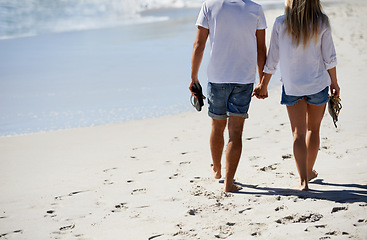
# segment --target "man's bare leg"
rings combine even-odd
[[[226,170],[225,185],[224,192],[235,192],[241,189],[241,187],[234,184],[233,182],[234,178],[238,165],[242,151],[242,135],[244,122],[244,118],[235,116],[231,116],[229,119],[228,124],[229,140],[226,151]]]
[[[210,139],[210,145],[213,163],[211,166],[213,172],[214,178],[219,179],[221,178],[221,159],[223,151],[224,145],[224,135],[223,135],[227,122],[227,120],[219,120],[213,119],[212,122],[212,129]]]

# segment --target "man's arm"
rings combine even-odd
[[[259,75],[259,79],[261,80],[262,79],[264,66],[266,62],[266,50],[267,52],[265,41],[265,29],[261,29],[256,31],[257,47],[257,63]]]
[[[204,52],[207,39],[209,34],[209,30],[200,26],[198,26],[198,28],[196,38],[193,47],[192,59],[191,68],[191,81],[189,87],[189,88],[191,92],[192,86],[194,82],[198,82],[198,74],[199,70],[202,60]]]

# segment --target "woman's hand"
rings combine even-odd
[[[333,95],[337,97],[339,97],[340,93],[340,88],[337,82],[332,82],[330,86],[330,91],[332,96]]]

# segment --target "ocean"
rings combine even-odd
[[[50,1],[38,0],[0,0],[0,137],[63,129],[84,127],[156,117],[194,110],[189,101],[190,95],[188,88],[190,76],[192,46],[196,32],[195,22],[203,0],[54,0]],[[265,9],[280,8],[284,5],[284,0],[257,0]],[[206,92],[206,68],[210,54],[207,48],[203,61],[199,77]]]

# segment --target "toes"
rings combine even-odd
[[[225,188],[225,192],[230,192],[234,193],[239,191],[243,188],[241,186],[233,184],[228,190],[226,189]]]

